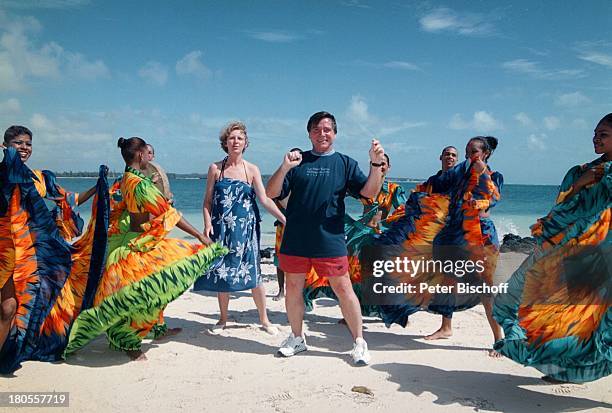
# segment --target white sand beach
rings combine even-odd
[[[351,348],[351,337],[346,327],[336,323],[341,317],[339,308],[333,300],[319,299],[314,311],[306,315],[306,332],[309,351],[288,359],[274,357],[277,346],[289,332],[283,303],[271,300],[277,289],[275,276],[269,276],[266,283],[270,319],[283,330],[278,336],[271,336],[257,327],[257,312],[249,293],[237,293],[230,303],[230,325],[217,336],[207,331],[216,321],[219,312],[215,295],[188,292],[170,305],[165,313],[168,325],[183,327],[182,334],[156,342],[145,341],[146,362],[130,362],[125,354],[108,349],[105,337],[100,337],[63,363],[26,362],[14,377],[0,379],[2,391],[55,391],[70,392],[70,407],[64,410],[78,412],[119,411],[141,412],[198,411],[262,412],[402,411],[517,412],[608,411],[612,408],[612,377],[581,385],[551,385],[540,380],[541,374],[534,369],[521,366],[507,359],[492,359],[486,354],[492,340],[482,306],[455,315],[453,338],[432,342],[421,339],[424,334],[433,332],[439,325],[439,317],[425,313],[416,314],[406,329],[396,326],[388,329],[378,320],[366,319],[364,333],[372,354],[372,363],[366,367],[352,367],[347,353]],[[526,256],[516,253],[501,254],[498,273],[507,277]],[[358,393],[351,390],[355,386],[366,386],[374,395]],[[263,264],[263,271],[269,275],[276,273],[273,265]],[[18,411],[40,412],[40,408],[23,408]]]

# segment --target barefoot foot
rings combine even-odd
[[[261,328],[267,333],[271,335],[277,335],[279,332],[278,328],[274,325],[270,323],[266,324],[262,324],[262,326]]]
[[[502,354],[493,349],[489,349],[488,352],[488,356],[492,358],[502,358],[503,356]]]
[[[182,328],[178,327],[174,328],[168,328],[165,333],[160,336],[155,338],[155,340],[160,340],[164,338],[176,335],[182,332]]]
[[[424,337],[425,340],[430,340],[447,339],[451,337],[452,337],[452,331],[440,329],[435,332],[431,334]]]
[[[209,329],[209,332],[213,334],[218,334],[226,328],[226,322],[224,321],[218,321],[214,326]]]
[[[273,301],[280,301],[284,299],[285,295],[284,296],[284,291],[279,291],[279,293],[275,296],[273,297]]]

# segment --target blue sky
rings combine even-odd
[[[217,140],[220,128],[231,119],[246,121],[252,143],[245,157],[259,165],[263,173],[272,173],[280,163],[284,152],[294,146],[309,148],[305,126],[308,116],[321,109],[335,113],[338,123],[337,149],[356,158],[365,170],[370,138],[378,136],[392,159],[392,176],[427,177],[439,168],[438,154],[444,145],[458,145],[461,155],[470,136],[489,133],[500,138],[500,146],[489,163],[511,183],[558,184],[569,167],[595,158],[590,140],[597,120],[612,110],[612,1],[575,2],[541,1],[490,2],[486,1],[234,1],[131,1],[41,0],[36,2],[0,0],[0,115],[2,129],[19,122],[33,129],[35,145],[31,165],[56,170],[95,170],[101,162],[119,170],[122,164],[116,142],[118,136],[140,136],[155,145],[159,161],[169,172],[206,172],[209,163],[224,157]]]

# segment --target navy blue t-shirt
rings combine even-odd
[[[280,252],[289,255],[314,258],[327,258],[348,255],[345,241],[344,222],[345,209],[344,200],[347,192],[357,198],[367,179],[354,159],[337,152],[320,156],[303,151],[301,164],[289,171],[284,179],[282,191],[278,199],[282,199],[291,194],[288,202],[286,214],[286,223]]]

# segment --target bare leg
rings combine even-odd
[[[2,347],[8,335],[16,314],[17,306],[14,284],[12,276],[11,276],[0,291],[0,348]]]
[[[284,281],[285,275],[283,271],[279,268],[277,266],[277,277],[279,288],[278,294],[272,299],[275,301],[279,301],[284,298],[285,294],[284,289]]]
[[[486,316],[492,330],[494,338],[494,342],[500,341],[503,337],[502,329],[501,327],[492,316],[493,304],[493,297],[482,297],[482,303],[485,309]],[[502,356],[501,354],[493,349],[490,349],[488,353],[490,357],[497,358],[501,358]]]
[[[226,292],[219,292],[217,295],[219,304],[220,312],[220,316],[219,321],[215,324],[221,328],[225,328],[228,320],[228,311],[230,296],[230,294]]]
[[[256,287],[252,289],[252,295],[258,311],[259,315],[260,322],[264,330],[270,334],[274,335],[278,333],[278,329],[272,324],[268,318],[266,308],[266,298],[265,289],[262,283]]]
[[[362,320],[360,306],[358,299],[353,290],[348,272],[343,275],[338,277],[328,277],[329,284],[338,298],[341,310],[344,318],[352,335],[354,340],[357,338],[363,338],[362,329]]]
[[[430,340],[445,339],[452,337],[452,318],[448,318],[443,316],[442,321],[441,327],[435,332],[431,334],[424,337],[426,340]]]
[[[286,273],[286,287],[285,304],[288,320],[290,324],[292,332],[296,337],[302,336],[302,329],[304,313],[303,288],[304,288],[306,273]]]

